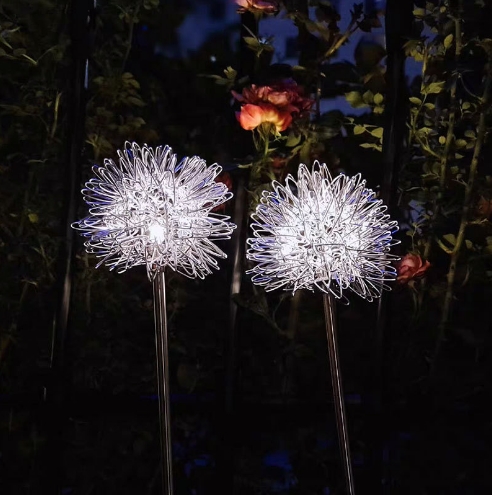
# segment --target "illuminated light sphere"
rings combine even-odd
[[[311,172],[303,163],[299,168],[297,182],[290,174],[286,179],[285,186],[275,181],[271,184],[273,191],[264,191],[260,202],[252,216],[254,237],[248,239],[247,258],[257,263],[248,273],[253,274],[252,281],[269,291],[280,288],[294,292],[299,289],[320,290],[325,293],[330,293],[338,299],[345,298],[344,291],[349,290],[368,300],[380,297],[382,290],[388,288],[386,282],[396,279],[396,269],[390,264],[399,257],[389,254],[390,247],[398,242],[391,237],[398,229],[397,222],[391,221],[381,200],[376,199],[374,191],[367,188],[360,175],[350,177],[343,175],[332,178],[326,165],[315,162]]]
[[[89,216],[71,225],[87,239],[84,244],[86,250],[101,259],[97,266],[105,265],[121,273],[134,266],[145,265],[151,282],[158,272],[168,266],[173,270],[190,278],[203,278],[218,267],[217,258],[226,258],[225,253],[216,246],[214,241],[229,239],[235,226],[227,216],[211,212],[232,197],[226,185],[214,181],[223,168],[216,164],[207,167],[206,162],[197,156],[184,158],[179,162],[169,146],[152,148],[127,142],[124,150],[118,151],[119,164],[108,158],[101,167],[92,167],[95,177],[89,180],[82,191],[85,201],[89,206]]]

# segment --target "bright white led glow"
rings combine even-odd
[[[103,167],[93,167],[95,177],[89,180],[82,191],[86,203],[90,206],[89,216],[71,225],[87,238],[84,244],[88,252],[102,258],[97,267],[104,264],[121,273],[135,265],[146,265],[149,278],[153,280],[158,271],[167,266],[190,278],[202,278],[211,273],[211,268],[218,268],[217,258],[227,257],[212,241],[228,239],[236,226],[227,217],[211,211],[232,197],[225,184],[214,182],[222,168],[216,164],[207,167],[205,161],[198,157],[185,158],[179,162],[169,146],[152,148],[127,142],[123,151],[118,151],[119,165],[107,158]]]
[[[149,226],[149,238],[150,240],[159,244],[163,243],[165,240],[166,232],[164,227],[156,223]]]
[[[343,292],[348,289],[369,301],[380,296],[383,289],[388,288],[385,282],[396,279],[396,270],[390,263],[399,258],[389,253],[390,247],[398,242],[391,237],[398,229],[396,221],[391,221],[381,200],[377,200],[373,191],[365,187],[365,182],[359,174],[351,178],[341,174],[333,180],[326,165],[315,162],[311,173],[305,165],[300,165],[297,182],[290,174],[284,186],[274,180],[272,184],[273,191],[264,191],[261,201],[252,217],[254,237],[248,239],[247,258],[257,263],[248,273],[253,274],[252,280],[256,284],[264,286],[267,291],[282,288],[293,291],[304,288],[312,290],[316,288],[337,298],[344,297]]]

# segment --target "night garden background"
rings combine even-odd
[[[282,180],[302,163],[326,162],[333,173],[362,174],[388,205],[400,225],[398,279],[378,304],[355,298],[338,308],[340,349],[357,494],[463,495],[492,493],[490,408],[492,264],[492,177],[490,96],[492,77],[492,5],[488,0],[378,1],[264,0],[1,0],[0,13],[0,494],[160,494],[160,469],[152,290],[143,267],[120,275],[98,268],[68,224],[86,214],[79,191],[94,165],[115,156],[126,140],[152,145],[169,144],[180,156],[196,154],[225,168],[220,178],[236,195],[223,211],[242,227],[223,249],[230,255],[218,272],[199,283],[168,272],[168,287],[175,494],[286,494],[323,495],[344,493],[333,410],[321,295],[302,293],[267,293],[251,284],[249,276],[232,277],[250,267],[243,257],[248,215],[273,179]]]

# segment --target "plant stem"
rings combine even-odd
[[[318,65],[317,75],[316,82],[315,107],[315,122],[319,122],[321,115],[321,97],[322,93],[321,86],[321,68],[319,64]]]
[[[125,54],[123,58],[122,65],[122,72],[124,72],[125,68],[132,46],[134,28],[138,14],[142,4],[140,1],[136,6],[129,25],[129,30],[127,39],[126,44],[126,49]]]
[[[439,188],[433,211],[433,223],[435,224],[436,219],[440,212],[446,183],[446,175],[448,162],[451,149],[454,142],[454,133],[456,118],[456,102],[457,82],[458,78],[456,77],[453,82],[450,91],[450,100],[449,105],[450,109],[445,146],[440,161],[440,169]],[[461,54],[462,44],[461,20],[455,17],[455,65],[457,65]],[[431,229],[424,253],[424,258],[427,259],[431,253],[432,240],[434,233],[434,229]]]
[[[440,214],[446,183],[446,174],[449,157],[454,141],[454,132],[456,120],[457,104],[456,98],[458,77],[455,78],[450,89],[450,97],[449,106],[450,110],[446,138],[445,146],[440,158],[439,188],[433,205],[431,223],[423,255],[424,260],[428,260],[431,254],[435,232],[436,223]],[[458,18],[454,18],[455,30],[455,67],[458,66],[462,48],[462,39],[461,20]],[[425,293],[427,279],[425,276],[422,281],[420,291],[418,297],[418,311],[420,311]]]
[[[353,16],[351,21],[349,25],[344,33],[325,53],[323,59],[327,59],[334,55],[339,48],[347,41],[352,34],[358,30],[357,19]]]
[[[457,264],[465,238],[465,234],[471,208],[473,190],[481,151],[487,134],[486,121],[487,107],[489,100],[490,90],[492,79],[492,55],[489,54],[489,58],[486,78],[483,96],[481,99],[482,111],[481,111],[477,128],[477,138],[471,163],[468,179],[466,186],[463,206],[458,234],[451,255],[449,270],[447,276],[447,283],[440,323],[438,327],[438,335],[435,346],[433,357],[429,374],[432,376],[434,372],[437,359],[444,339],[447,326],[451,312],[454,293],[454,286]]]
[[[269,136],[267,135],[263,137],[264,141],[264,158],[265,160],[268,156],[269,152],[269,141],[270,143]]]

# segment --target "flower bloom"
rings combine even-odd
[[[238,5],[238,13],[244,13],[249,11],[254,14],[276,14],[279,10],[279,2],[276,0],[236,0],[236,4]]]
[[[368,300],[380,297],[382,290],[388,288],[386,282],[396,279],[397,273],[392,263],[397,257],[389,253],[391,247],[399,242],[391,237],[398,228],[397,223],[391,220],[381,200],[376,199],[374,191],[367,189],[360,175],[349,177],[342,175],[332,178],[326,165],[315,162],[311,171],[303,164],[299,166],[297,181],[290,174],[283,185],[276,181],[272,182],[272,191],[264,191],[260,203],[252,217],[253,236],[247,240],[248,245],[247,258],[257,264],[246,273],[253,274],[252,283],[263,286],[268,291],[281,288],[295,292],[299,289],[320,290],[337,298],[345,298],[344,291],[349,290]]]
[[[242,104],[252,104],[257,105],[265,103],[270,104],[278,108],[279,110],[287,112],[296,117],[303,116],[312,108],[314,102],[311,98],[305,97],[303,88],[292,79],[288,79],[269,86],[258,86],[254,84],[248,87],[244,88],[241,94],[232,91],[234,98]]]
[[[274,125],[276,129],[276,132],[281,132],[287,129],[290,125],[292,121],[292,117],[290,113],[285,111],[281,111],[273,105],[267,104],[253,105],[255,104],[246,104],[241,107],[241,111],[236,113],[236,117],[243,129],[248,130],[252,130],[264,123],[269,123]]]
[[[481,196],[478,202],[477,207],[477,212],[481,217],[485,218],[489,218],[492,214],[492,199],[485,198],[484,196]]]
[[[405,255],[397,265],[397,282],[404,284],[409,282],[413,279],[418,278],[423,276],[430,266],[430,262],[428,261],[423,262],[422,258],[418,255],[410,253]]]
[[[229,217],[211,212],[232,197],[226,185],[215,180],[222,170],[218,164],[209,166],[199,157],[185,157],[179,162],[169,146],[152,148],[145,145],[141,147],[134,143],[126,143],[124,150],[118,151],[119,164],[107,158],[102,167],[94,167],[94,177],[87,182],[83,191],[84,199],[90,208],[88,217],[72,224],[86,238],[85,245],[87,252],[95,254],[100,260],[97,266],[104,264],[121,273],[134,266],[146,265],[149,279],[153,280],[158,272],[168,266],[173,270],[190,278],[203,278],[219,267],[216,258],[226,258],[225,253],[217,247],[214,241],[229,239],[236,225],[228,221]]]

